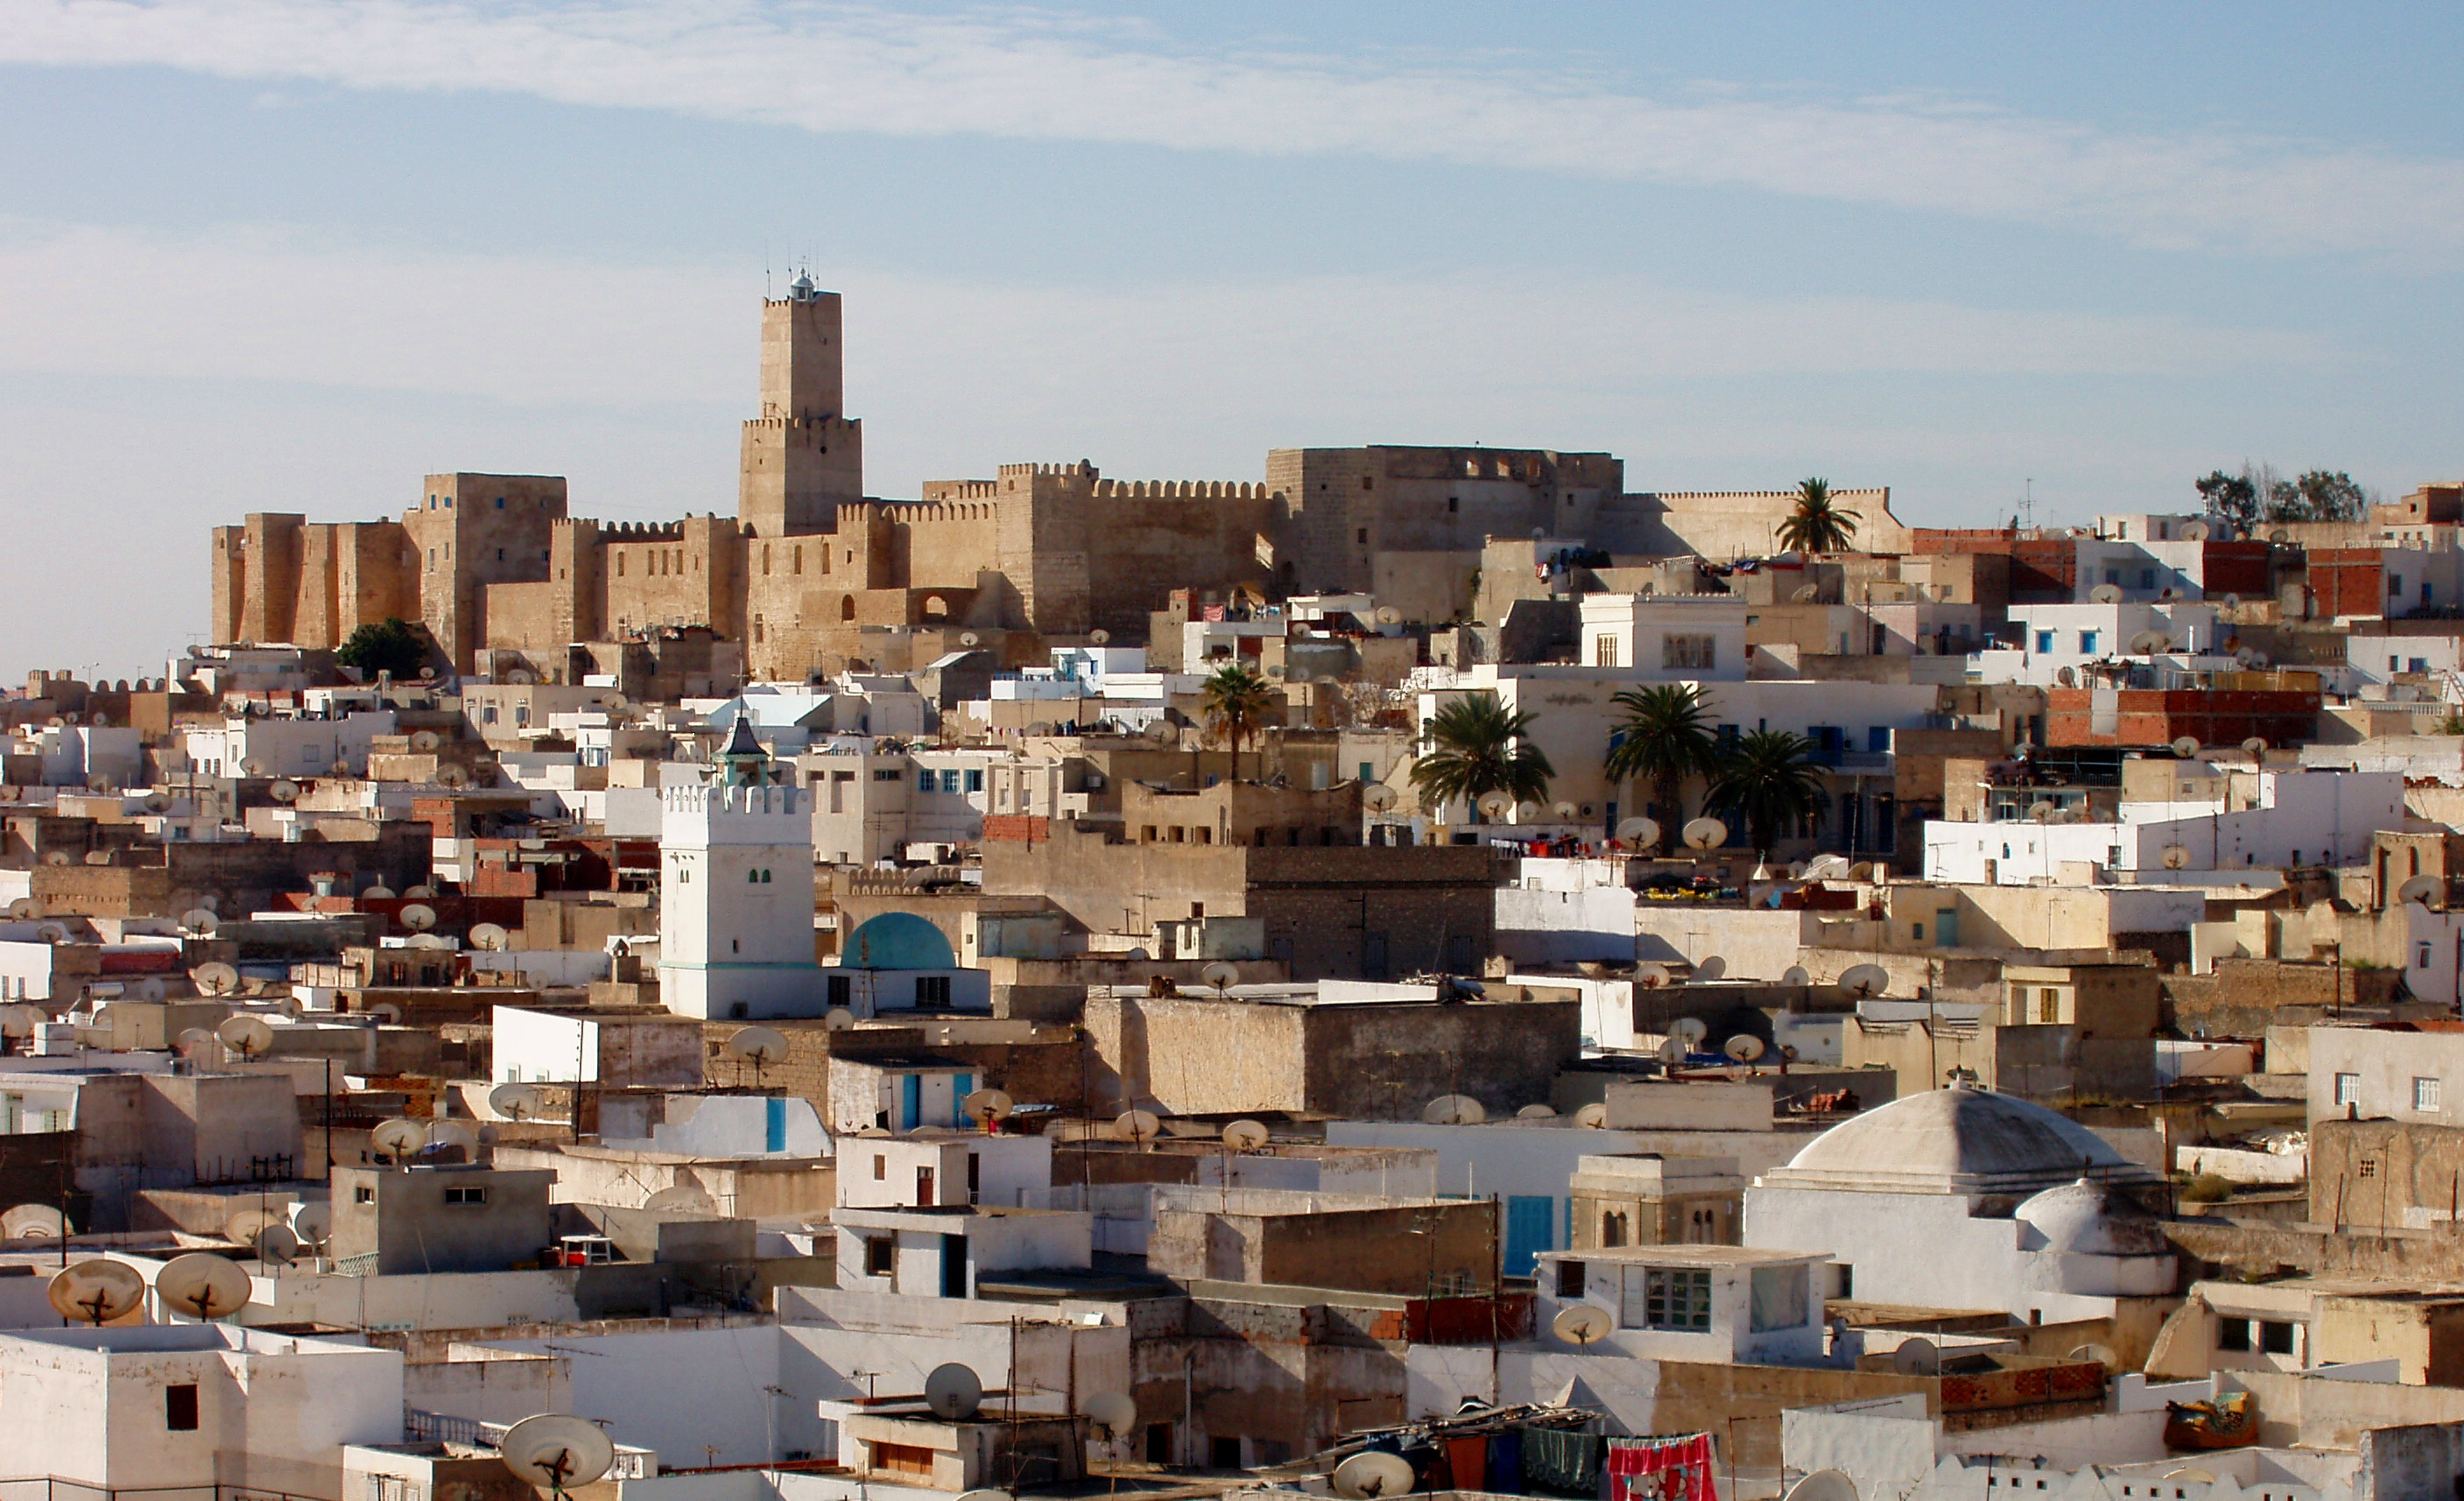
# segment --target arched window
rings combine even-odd
[[[856,617],[856,608],[854,599],[850,595],[842,597],[841,611],[841,621],[853,621]]]
[[[1605,1213],[1602,1218],[1600,1243],[1603,1248],[1620,1247],[1626,1244],[1627,1228],[1627,1216],[1621,1211]]]
[[[760,879],[760,873],[758,870],[748,869],[747,876],[748,884],[758,884]]]

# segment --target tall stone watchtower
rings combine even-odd
[[[772,537],[831,530],[837,505],[863,499],[861,424],[845,416],[841,297],[816,288],[808,276],[800,274],[783,299],[764,300],[761,335],[759,414],[742,424],[739,518],[753,535]]]

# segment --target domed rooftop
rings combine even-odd
[[[2047,1244],[2033,1248],[2055,1252],[2121,1257],[2168,1255],[2172,1247],[2156,1217],[2131,1196],[2108,1184],[2083,1180],[2035,1194],[2015,1209],[2014,1219],[2035,1228]]]
[[[861,924],[849,935],[843,947],[841,962],[846,967],[873,970],[940,970],[957,967],[954,951],[946,937],[930,921],[913,914],[893,911],[877,915]]]
[[[1908,1095],[1834,1127],[1800,1151],[1789,1164],[1764,1175],[1766,1186],[1875,1192],[1962,1194],[2029,1194],[2079,1181],[2153,1181],[2153,1174],[2124,1159],[2095,1134],[2051,1110],[2007,1094],[1963,1086]]]

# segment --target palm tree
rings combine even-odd
[[[1861,515],[1835,504],[1826,478],[1809,477],[1797,487],[1794,511],[1778,527],[1777,540],[1783,549],[1810,555],[1844,551],[1851,547]]]
[[[1685,780],[1694,775],[1712,776],[1717,770],[1717,742],[1706,721],[1701,688],[1687,684],[1665,684],[1617,693],[1612,701],[1626,712],[1605,761],[1605,770],[1615,784],[1638,779],[1649,781],[1661,827],[1661,847],[1671,848],[1683,819],[1683,792]]]
[[[1818,819],[1826,803],[1820,771],[1807,759],[1815,745],[1805,738],[1787,731],[1758,731],[1745,736],[1724,754],[1707,792],[1706,801],[1744,819],[1757,855],[1767,855],[1784,823]]]
[[[1202,687],[1207,735],[1226,740],[1231,748],[1233,781],[1238,782],[1238,760],[1243,739],[1256,738],[1276,696],[1272,684],[1253,669],[1236,663],[1222,667],[1207,678]]]
[[[1505,792],[1519,802],[1544,800],[1554,769],[1540,749],[1522,741],[1535,715],[1507,711],[1495,693],[1482,692],[1447,703],[1433,717],[1428,734],[1436,749],[1417,761],[1409,778],[1425,805],[1434,809],[1459,798],[1471,804],[1474,823],[1482,822],[1478,802],[1492,792]]]

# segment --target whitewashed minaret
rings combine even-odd
[[[662,1003],[672,1012],[715,1020],[819,1016],[825,1011],[823,977],[814,956],[814,850],[811,818],[798,788],[771,781],[769,757],[750,734],[750,715],[739,715],[712,782],[700,786],[665,788],[661,839],[661,944],[659,963]]]

